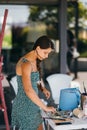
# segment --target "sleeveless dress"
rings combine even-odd
[[[17,95],[13,102],[12,107],[12,115],[11,113],[12,121],[11,119],[12,126],[16,126],[20,128],[20,130],[37,130],[38,126],[42,123],[42,118],[40,112],[40,108],[29,99],[24,91],[22,81],[22,76],[18,76],[17,74],[18,91]],[[36,93],[38,94],[37,80],[38,82],[39,80],[39,72],[32,72],[31,75],[31,80],[32,86]],[[25,60],[21,61],[24,62],[28,62]]]

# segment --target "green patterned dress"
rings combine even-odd
[[[24,91],[22,81],[22,77],[17,75],[18,88],[18,92],[16,97],[13,102],[12,109],[12,126],[16,126],[20,128],[20,130],[37,130],[38,126],[42,123],[42,118],[40,112],[40,108],[31,101],[26,95]],[[38,94],[37,82],[39,79],[39,72],[32,72],[31,75],[31,80],[33,88],[36,92]]]

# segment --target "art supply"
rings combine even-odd
[[[83,111],[78,108],[75,108],[73,111],[73,113],[76,117],[81,118],[85,115],[84,114]]]
[[[43,117],[46,119],[58,120],[66,121],[65,120],[67,119],[60,117]]]
[[[61,89],[60,93],[59,106],[59,110],[67,111],[71,110],[71,111],[76,108],[77,108],[80,102],[80,97],[81,95],[78,89],[79,88],[67,88],[65,89]]]
[[[86,97],[83,103],[83,108],[84,116],[87,116],[87,99]]]
[[[83,83],[84,93],[81,94],[81,108],[83,111],[83,103],[85,105],[87,103],[83,102],[87,99],[87,93],[86,88],[83,80]]]
[[[58,125],[64,125],[73,124],[70,122],[58,122],[54,124]]]
[[[81,108],[83,111],[83,104],[85,100],[86,98],[87,100],[87,94],[86,93],[82,93],[81,96]]]
[[[85,81],[83,81],[84,93],[87,94],[86,89],[84,82]]]

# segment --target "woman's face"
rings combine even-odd
[[[40,60],[45,60],[43,59],[48,58],[49,53],[53,50],[51,48],[43,49],[42,50],[39,46],[36,48],[37,58]]]

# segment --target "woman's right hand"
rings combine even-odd
[[[56,108],[52,107],[46,107],[46,110],[44,111],[49,112],[55,113],[56,112]]]

